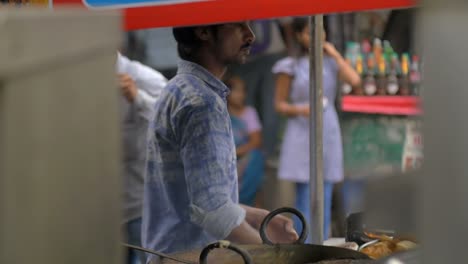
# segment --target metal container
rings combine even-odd
[[[260,234],[264,244],[262,245],[242,245],[234,246],[231,244],[223,244],[226,242],[221,242],[209,245],[210,250],[195,250],[171,255],[171,257],[187,261],[184,263],[212,263],[223,264],[264,263],[287,264],[298,264],[313,263],[321,261],[326,261],[337,260],[333,263],[339,263],[338,260],[343,260],[343,263],[357,263],[348,261],[353,260],[369,260],[368,256],[359,252],[347,249],[329,246],[307,244],[303,244],[307,237],[307,233],[308,227],[302,214],[294,208],[280,208],[270,213],[264,220],[260,229]],[[268,224],[273,217],[281,213],[292,213],[299,217],[303,225],[302,232],[298,241],[293,244],[274,244],[269,240],[265,231]],[[161,260],[152,262],[152,264],[163,263],[163,264],[178,263],[182,263],[172,259],[162,258]],[[217,247],[235,249],[235,251],[217,250],[211,252],[208,257],[208,262],[203,262],[210,251]],[[250,260],[246,261],[247,257],[239,258],[239,252],[245,254],[245,252],[250,256]]]

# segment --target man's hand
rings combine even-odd
[[[297,232],[293,229],[293,221],[287,217],[280,215],[276,215],[270,222],[267,228],[266,233],[267,235],[273,243],[287,244],[292,243],[298,240],[298,236]],[[268,215],[269,211],[262,209],[250,207],[242,205],[246,212],[246,221],[251,225],[258,230],[261,224],[267,215]]]
[[[267,229],[266,233],[268,237],[273,243],[288,244],[292,243],[298,240],[298,236],[297,232],[293,229],[293,221],[287,217],[280,215],[276,215],[270,222]]]
[[[130,103],[134,102],[138,92],[138,90],[135,83],[131,77],[127,74],[118,74],[119,82],[123,94]]]

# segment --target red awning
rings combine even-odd
[[[177,26],[203,24],[249,20],[257,19],[274,18],[288,16],[300,16],[318,14],[325,14],[341,12],[360,11],[380,9],[387,9],[406,8],[415,6],[417,0],[286,0],[218,0],[198,1],[188,0],[180,4],[180,0],[176,0],[173,4],[169,3],[162,5],[152,5],[147,1],[146,6],[135,7],[131,7],[123,9],[124,15],[124,30],[130,30],[159,27]],[[53,0],[53,6],[71,4],[84,6],[83,0]],[[119,8],[110,5],[103,8],[106,9]]]

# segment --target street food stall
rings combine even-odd
[[[407,8],[415,6],[415,1],[411,0],[373,1],[359,1],[345,2],[337,0],[327,1],[304,1],[300,0],[284,1],[269,1],[265,0],[247,1],[218,0],[212,1],[186,1],[156,0],[152,1],[108,0],[55,0],[51,6],[68,5],[80,5],[95,11],[114,9],[122,10],[123,18],[122,29],[127,30],[132,30],[161,27],[168,27],[207,24],[282,17],[287,16],[310,16],[311,43],[310,62],[310,79],[314,81],[310,82],[310,112],[315,113],[311,117],[311,123],[315,124],[310,131],[310,180],[312,188],[311,193],[312,228],[310,230],[313,244],[323,245],[323,183],[323,174],[322,161],[323,157],[322,132],[323,125],[322,114],[323,110],[322,99],[322,44],[321,39],[323,28],[323,14],[367,10],[384,9]],[[221,12],[228,9],[230,12]]]
[[[312,191],[314,203],[312,207],[314,227],[311,232],[314,245],[302,245],[305,251],[315,252],[312,248],[317,247],[318,252],[326,252],[318,250],[323,241],[322,235],[323,203],[323,191],[318,183],[322,182],[322,130],[321,49],[320,38],[324,20],[320,14],[363,10],[393,8],[405,8],[414,6],[414,2],[409,0],[381,1],[358,1],[346,3],[339,1],[306,1],[293,0],[288,2],[272,1],[231,1],[225,0],[203,1],[143,1],[139,3],[120,1],[101,1],[55,0],[51,7],[70,4],[78,4],[94,10],[123,9],[123,30],[129,30],[168,26],[177,26],[216,23],[287,16],[315,15],[310,19],[312,41],[311,72],[310,101],[315,103],[310,105],[314,114],[311,118],[316,125],[310,136],[311,140],[311,181],[316,188]],[[434,216],[430,206],[423,207],[421,214],[429,219],[421,228],[420,232],[431,238],[435,235],[449,239],[457,234],[455,229],[456,225],[466,232],[463,222],[464,217],[457,217],[452,208],[434,199],[432,191],[435,186],[439,186],[443,193],[454,206],[463,212],[466,207],[463,203],[466,199],[463,191],[455,186],[453,193],[443,186],[447,183],[436,176],[446,174],[446,180],[452,180],[454,185],[466,183],[466,179],[461,178],[465,172],[463,158],[467,150],[458,142],[467,128],[463,124],[462,111],[455,110],[455,105],[463,105],[464,92],[459,89],[451,89],[446,93],[435,86],[441,84],[436,76],[443,77],[443,81],[449,81],[451,87],[463,85],[467,79],[462,75],[452,75],[451,69],[438,69],[437,65],[427,64],[428,76],[425,98],[427,105],[443,103],[443,109],[426,108],[427,122],[426,132],[428,145],[427,166],[423,171],[428,181],[422,181],[415,192],[428,201],[432,201],[441,214],[455,219],[456,224],[449,228],[450,232],[445,233],[435,230],[445,223],[442,216]],[[461,16],[452,17],[453,23],[440,23],[436,20],[450,17],[450,13],[444,12],[437,13],[438,5],[427,0],[430,8],[422,15],[422,21],[435,28],[449,28],[454,25],[461,25],[467,20]],[[381,235],[366,233],[368,237],[377,240],[363,246],[363,251],[373,256],[376,250],[369,252],[370,247],[377,244],[383,247],[408,249],[412,247],[411,240],[396,239]],[[439,256],[432,259],[428,256],[436,255],[430,253],[424,258],[427,263],[454,263],[460,255],[448,253],[452,251],[448,246],[441,248],[435,239],[426,245],[435,252],[441,249]],[[426,51],[432,59],[439,59],[437,49],[442,40],[433,38],[429,27],[424,29],[424,41],[429,44]],[[303,254],[292,246],[265,246],[251,247],[250,250],[267,249],[282,254]],[[452,69],[461,69],[465,65],[453,55],[441,58],[455,63]],[[216,243],[215,247],[231,247],[242,255],[244,250],[228,244]],[[438,138],[443,132],[451,135],[444,138],[445,144],[437,144]],[[454,50],[462,50],[461,41],[449,45]],[[395,212],[388,212],[387,219],[396,219]],[[457,152],[457,158],[449,155],[454,148]],[[374,193],[374,198],[378,199],[382,193]],[[453,33],[439,30],[440,35]],[[399,179],[402,185],[406,185],[406,179]],[[446,115],[450,115],[454,120],[447,120]],[[210,248],[201,255],[206,257]],[[218,12],[227,9],[233,10],[230,12]],[[250,257],[245,257],[243,261],[248,262]],[[401,186],[396,186],[397,190],[401,190]],[[399,211],[398,216],[403,216]]]
[[[57,5],[75,4],[84,5],[90,9],[98,10],[113,9],[123,9],[123,30],[132,30],[160,27],[169,27],[228,22],[281,17],[288,16],[298,16],[315,15],[311,21],[311,47],[314,47],[311,57],[311,76],[310,97],[311,102],[318,102],[310,105],[317,108],[310,111],[317,114],[312,117],[312,123],[318,124],[311,131],[311,182],[319,182],[323,181],[321,173],[322,147],[322,121],[321,117],[322,109],[322,60],[321,56],[322,52],[321,41],[323,26],[323,18],[320,14],[380,9],[405,8],[412,7],[416,4],[413,0],[371,1],[363,1],[345,2],[337,0],[329,1],[306,1],[299,0],[287,1],[269,1],[265,0],[251,1],[231,1],[227,0],[205,1],[158,1],[135,1],[115,0],[111,1],[89,0],[55,0],[52,4]],[[314,217],[313,239],[318,243],[322,242],[321,221],[319,215],[323,214],[321,207],[323,195],[319,184],[311,184],[319,189],[311,193],[318,195],[312,200],[317,202],[312,211],[317,213]],[[230,10],[230,12],[221,12],[224,10]]]

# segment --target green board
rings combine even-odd
[[[365,178],[394,172],[401,171],[402,158],[406,135],[406,125],[411,119],[406,117],[362,114],[352,113],[342,113],[341,118],[341,123],[343,142],[343,147],[345,172],[346,178]]]

